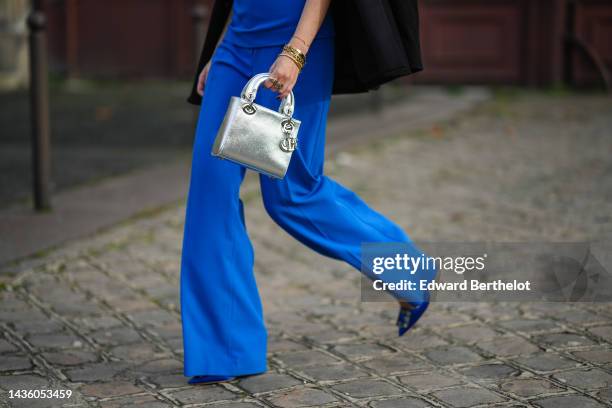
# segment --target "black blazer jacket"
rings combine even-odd
[[[330,8],[335,28],[335,70],[332,94],[359,93],[378,88],[382,84],[399,77],[411,74],[422,70],[419,34],[419,16],[417,0],[331,0]],[[199,73],[212,56],[232,7],[232,0],[215,0],[204,44],[200,57],[191,92],[188,101],[193,104],[200,105],[202,99],[196,90]]]

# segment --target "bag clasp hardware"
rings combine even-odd
[[[256,110],[255,106],[251,103],[247,103],[242,106],[242,110],[243,110],[245,114],[250,115],[254,114],[256,111]]]
[[[280,142],[280,149],[286,152],[293,152],[297,147],[297,138],[296,138],[292,136],[288,135]]]

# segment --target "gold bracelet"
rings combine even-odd
[[[285,56],[292,60],[297,66],[299,70],[300,72],[305,64],[293,55],[284,51],[280,53],[279,56]]]
[[[291,59],[298,67],[301,70],[305,64],[305,62],[297,57],[293,54],[284,51],[279,54],[280,55],[285,56]]]
[[[297,59],[304,65],[306,61],[305,55],[304,55],[302,51],[288,44],[287,44],[283,47],[283,51],[288,53],[292,55]]]
[[[300,60],[305,62],[305,56],[302,51],[294,47],[289,45],[285,45],[283,48],[283,51],[287,52],[293,55]]]

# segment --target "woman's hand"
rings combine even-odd
[[[198,79],[197,89],[197,93],[201,96],[203,96],[203,94],[204,88],[210,67],[210,60],[204,67],[201,72]]]
[[[269,70],[270,78],[263,83],[265,87],[279,93],[278,97],[276,98],[281,99],[288,95],[295,85],[299,74],[299,70],[296,64],[288,57],[279,55]],[[272,79],[275,79],[283,86],[279,89],[275,88]]]

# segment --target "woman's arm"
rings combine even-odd
[[[331,0],[307,0],[294,34],[289,43],[293,47],[299,50],[306,56],[309,49],[327,13]],[[299,73],[299,69],[295,62],[286,56],[279,55],[269,70],[271,78],[276,79],[283,87],[279,90],[274,89],[272,80],[265,81],[264,86],[275,91],[279,92],[278,99],[282,98],[289,94],[295,85]]]
[[[297,27],[289,44],[301,50],[306,55],[311,44],[316,35],[319,30],[328,10],[329,6],[331,0],[307,0]]]
[[[197,91],[200,96],[203,96],[203,92],[208,73],[210,66],[210,59],[202,70],[198,78]],[[232,17],[233,10],[230,10],[230,12],[224,26],[224,28],[219,38],[215,47],[215,50],[223,38],[226,32]],[[214,56],[214,50],[212,54]],[[211,59],[212,61],[212,56]]]

